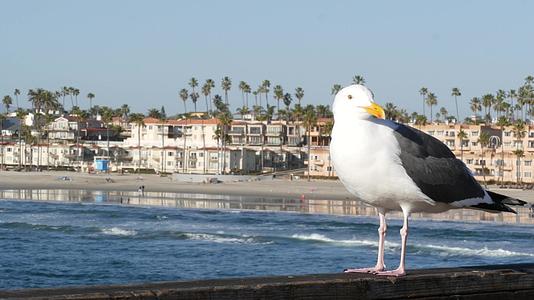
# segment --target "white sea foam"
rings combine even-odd
[[[486,247],[479,249],[441,245],[424,244],[408,244],[408,246],[427,252],[432,252],[437,255],[448,256],[452,255],[467,256],[498,257],[518,257],[523,256],[534,257],[534,253],[519,252],[502,249],[490,249]],[[292,238],[302,240],[306,240],[350,246],[378,246],[378,241],[352,239],[346,240],[336,240],[321,234],[312,233],[310,234],[296,234],[292,235]],[[386,241],[385,248],[391,250],[400,248],[400,244]]]
[[[290,237],[301,240],[308,240],[328,243],[332,243],[346,245],[351,245],[372,246],[376,246],[378,245],[377,241],[365,240],[354,239],[344,240],[335,240],[325,236],[325,235],[314,233],[309,234],[294,234]],[[393,247],[399,246],[395,243],[390,243],[386,242],[386,246]]]
[[[426,248],[439,251],[446,255],[476,256],[493,257],[508,257],[523,256],[534,257],[534,253],[518,252],[502,249],[491,249],[484,247],[480,249],[476,249],[460,247],[455,247],[440,245],[434,245],[430,244],[428,245],[417,245],[415,247]]]
[[[239,244],[269,244],[273,242],[259,242],[255,241],[252,237],[230,237],[204,233],[185,233],[187,238],[193,240],[199,240],[212,242],[216,243]]]
[[[117,227],[114,227],[110,228],[106,228],[101,230],[103,234],[109,235],[120,236],[134,236],[138,233],[134,230],[126,229],[119,228]]]

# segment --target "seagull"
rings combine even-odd
[[[350,85],[337,92],[333,105],[334,123],[330,148],[332,162],[340,180],[348,191],[362,201],[377,208],[380,224],[378,231],[379,238],[377,263],[374,267],[357,269],[346,269],[345,272],[368,273],[389,276],[402,276],[406,275],[405,266],[406,245],[409,229],[408,222],[411,212],[440,213],[451,209],[470,208],[493,212],[516,212],[506,205],[523,205],[527,202],[486,190],[478,183],[464,163],[456,157],[447,146],[435,138],[416,129],[385,119],[385,112],[373,99],[373,93],[364,85]],[[401,254],[399,267],[394,270],[385,270],[384,257],[384,243],[387,227],[385,214],[391,211],[401,211],[403,215],[403,225],[400,231],[401,241]]]

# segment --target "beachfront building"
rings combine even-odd
[[[455,154],[458,158],[462,159],[467,166],[473,173],[476,179],[480,181],[484,180],[498,182],[502,181],[507,182],[516,182],[519,180],[526,183],[534,183],[534,169],[532,165],[534,158],[534,126],[525,126],[525,136],[521,138],[516,137],[512,126],[505,127],[503,130],[493,125],[441,124],[431,124],[420,127],[416,126],[419,129],[435,137],[447,145]],[[489,138],[487,145],[480,143],[480,139],[482,132]],[[459,134],[461,131],[464,136],[460,141]],[[520,149],[522,153],[515,152]],[[517,154],[521,154],[519,160]]]
[[[327,118],[322,118],[318,120],[316,125],[311,127],[310,133],[306,132],[305,133],[306,144],[309,137],[310,147],[310,158],[305,160],[306,165],[310,164],[309,169],[309,173],[311,176],[324,177],[332,177],[336,175],[332,165],[329,148],[331,136],[330,135],[333,123],[333,119]],[[303,148],[307,152],[307,146]],[[308,174],[308,170],[304,173]]]
[[[324,177],[333,177],[337,176],[333,167],[331,158],[329,146],[312,146],[311,148],[309,161],[311,165],[310,164],[310,169],[309,173],[311,176]]]

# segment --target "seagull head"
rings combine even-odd
[[[336,94],[333,106],[334,119],[345,118],[367,119],[373,117],[383,119],[386,117],[382,107],[374,102],[373,98],[373,93],[365,86],[356,84],[348,86],[342,89]]]

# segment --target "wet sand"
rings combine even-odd
[[[138,175],[134,174],[119,175],[115,174],[85,174],[70,172],[11,172],[1,171],[0,176],[0,189],[6,190],[11,189],[61,189],[84,190],[119,191],[137,191],[140,185],[145,185],[145,192],[200,193],[204,194],[267,197],[299,198],[323,200],[355,200],[353,196],[347,192],[341,183],[336,180],[313,180],[309,182],[304,179],[291,181],[284,179],[244,182],[231,182],[212,184],[179,182],[172,180],[172,176],[165,177],[149,174]],[[500,189],[496,187],[489,187],[493,191],[522,199],[534,204],[534,191],[530,190],[508,189]],[[72,180],[60,180],[65,176]]]

